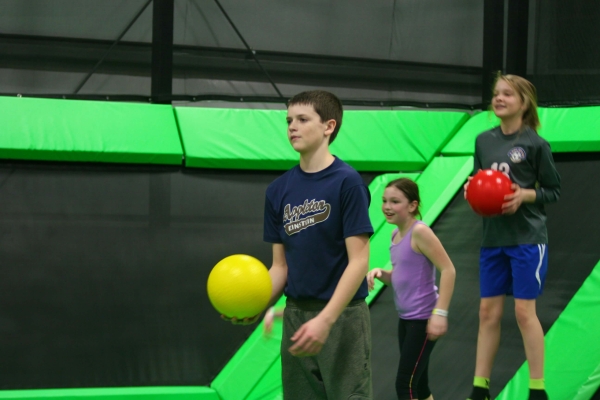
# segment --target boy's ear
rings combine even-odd
[[[336,125],[337,127],[337,122],[333,119],[329,119],[331,120],[326,121],[326,128],[324,133],[329,136],[330,135],[332,134],[335,129]]]

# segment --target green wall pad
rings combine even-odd
[[[272,365],[245,400],[283,400],[283,395],[281,375],[282,373],[281,358],[277,356],[277,360]]]
[[[344,113],[344,120],[340,136],[332,145],[332,152],[351,163],[357,170],[392,171],[408,171],[423,170],[434,157],[439,154],[442,148],[469,118],[469,114],[462,112],[428,111],[413,111],[402,110],[398,111],[348,111]]]
[[[172,107],[168,105],[135,104],[85,101],[0,97],[0,118],[2,122],[0,137],[0,158],[11,159],[50,161],[100,162],[159,164],[182,164],[183,151]]]
[[[275,319],[272,332],[268,335],[263,334],[263,322],[259,323],[257,327],[211,384],[211,388],[217,392],[221,400],[238,400],[247,399],[250,393],[260,391],[261,381],[265,376],[270,376],[270,371],[280,363],[280,351],[282,331],[283,327],[280,319]],[[275,307],[279,308],[285,306],[285,296],[282,296]],[[270,399],[270,397],[256,397],[259,398]],[[279,377],[279,386],[281,385]]]
[[[0,399],[7,400],[48,400],[52,399],[69,400],[182,400],[220,400],[215,391],[207,387],[141,387],[137,388],[102,388],[80,389],[55,389],[33,390],[16,390],[0,391]]]
[[[420,176],[418,180],[421,202],[422,221],[431,226],[456,194],[462,187],[473,170],[473,156],[463,156],[461,157],[436,157],[427,167]]]
[[[597,338],[600,331],[600,303],[597,296],[600,291],[600,262],[599,262],[545,336],[545,378],[547,391],[551,400],[589,400],[600,386],[600,342]],[[525,363],[496,399],[503,400],[526,400],[528,395],[529,371],[527,363]]]
[[[600,107],[580,107],[576,108],[538,108],[541,125],[538,133],[550,143],[553,152],[589,152],[600,151]],[[490,112],[485,111],[473,116],[458,132],[442,150],[443,155],[464,155],[473,154],[475,139],[478,134],[499,125],[499,120]]]
[[[176,107],[176,113],[186,154],[186,166],[191,167],[271,170],[286,170],[297,164],[299,156],[291,147],[287,139],[286,110],[270,110],[213,109],[190,107]],[[340,134],[331,146],[331,152],[360,171],[411,171],[423,169],[468,118],[468,114],[462,112],[426,111],[345,111]]]
[[[422,221],[431,226],[444,209],[460,189],[473,169],[473,157],[468,156],[460,157],[436,157],[418,177],[416,181],[419,186],[419,192],[421,199],[421,207]],[[392,268],[389,256],[390,237],[396,226],[384,223],[370,239],[370,268],[383,268],[388,270]],[[376,281],[374,290],[370,292],[367,298],[369,304],[384,286],[380,281]]]

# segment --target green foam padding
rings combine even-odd
[[[591,152],[600,151],[600,107],[578,107],[576,108],[541,108],[539,113],[541,124],[540,135],[544,137],[551,145],[553,152]]]
[[[298,155],[291,147],[287,138],[286,110],[258,110],[176,107],[175,110],[186,155],[186,167],[269,170],[286,170],[298,164]],[[339,135],[331,146],[331,152],[360,171],[411,171],[423,169],[468,118],[468,114],[461,112],[427,111],[346,111]]]
[[[573,400],[587,400],[591,399],[593,395],[597,392],[600,387],[600,364],[590,375],[588,378],[578,390]]]
[[[549,142],[553,152],[589,152],[600,151],[600,107],[579,107],[575,108],[538,108],[541,126],[538,133]],[[477,114],[470,118],[442,150],[443,155],[469,155],[474,153],[475,139],[479,133],[490,129],[500,124],[499,120],[491,112],[485,111]]]
[[[277,170],[286,170],[298,164],[298,155],[289,144],[286,134],[286,112],[277,110],[253,110],[215,109],[192,107],[176,107],[175,110],[186,155],[185,166],[190,167],[234,169]]]
[[[482,111],[474,114],[459,130],[441,151],[443,155],[449,156],[458,155],[470,155],[474,154],[475,138],[476,140],[477,135],[500,124],[499,119],[494,116],[493,113],[486,111]]]
[[[462,187],[473,170],[473,156],[462,156],[460,157],[436,157],[427,167],[418,179],[421,201],[421,205],[422,221],[431,226],[456,194]]]
[[[600,331],[600,303],[597,296],[600,291],[600,262],[599,262],[549,330],[545,337],[545,384],[550,399],[557,400],[589,400],[600,386],[600,342],[597,338]],[[503,400],[526,400],[528,395],[529,375],[528,363],[524,363],[496,399]]]
[[[272,400],[283,400],[282,380],[281,378],[282,374],[281,359],[279,356],[252,391],[246,398],[245,400],[263,400],[267,399]]]
[[[6,390],[0,391],[0,399],[6,400],[10,399],[29,400],[51,399],[70,400],[181,400],[220,400],[217,394],[213,389],[206,387],[137,387],[133,388],[101,388],[79,389],[51,389],[29,390]]]
[[[462,112],[428,111],[416,111],[401,110],[397,111],[345,111],[341,133],[331,146],[331,151],[360,171],[415,171],[424,169],[430,160],[439,153],[444,145],[468,119],[469,114]]]
[[[45,161],[133,163],[182,165],[183,151],[172,107],[167,105],[133,104],[105,102],[25,98],[0,97],[0,117],[2,124],[0,131],[0,158]]]
[[[236,400],[245,399],[255,388],[261,380],[269,371],[275,363],[279,363],[281,339],[283,327],[280,319],[275,318],[272,332],[267,336],[263,333],[263,322],[259,323],[257,327],[211,384],[211,388],[217,392],[221,400]],[[282,297],[275,306],[279,308],[285,306],[285,296]]]

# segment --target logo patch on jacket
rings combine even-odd
[[[526,159],[526,153],[524,149],[520,147],[514,147],[508,152],[508,156],[513,163],[519,163],[522,161]]]

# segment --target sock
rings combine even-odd
[[[475,376],[474,379],[473,386],[489,389],[489,387],[490,379],[488,378],[483,377],[479,377]]]
[[[472,392],[468,400],[490,400],[489,387],[489,382],[490,382],[489,378],[479,377],[476,376],[474,379],[473,388]]]
[[[541,379],[530,379],[529,387],[530,389],[543,390],[545,389],[545,382],[543,378]]]
[[[548,400],[547,394],[545,390],[545,386],[544,379],[530,379],[529,389],[530,387],[529,396],[529,400]]]

